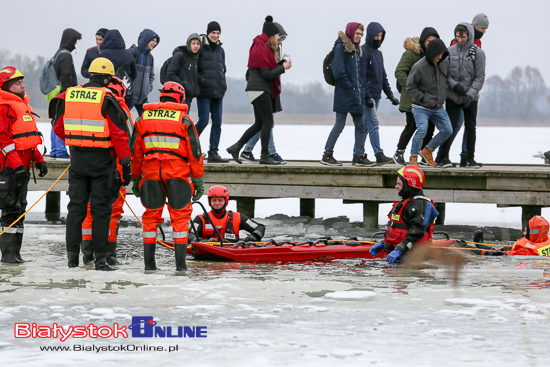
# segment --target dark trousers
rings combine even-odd
[[[272,129],[274,125],[273,110],[273,102],[270,95],[267,93],[263,93],[252,102],[254,110],[255,122],[251,127],[247,129],[238,142],[239,146],[243,146],[253,137],[259,132],[261,131],[260,138],[261,136],[261,157],[265,158],[269,156],[269,141]]]
[[[452,144],[461,127],[462,127],[461,122],[459,118],[460,110],[462,110],[464,114],[465,134],[467,157],[469,159],[473,159],[475,154],[476,133],[477,117],[478,101],[472,102],[468,108],[466,108],[462,105],[457,104],[448,98],[446,101],[446,110],[449,116],[453,130],[452,134],[446,142],[442,144],[438,153],[438,158],[449,158],[449,152]]]
[[[406,125],[403,131],[400,136],[397,147],[398,150],[405,150],[416,130],[416,122],[412,113],[413,112],[405,112],[406,116]],[[435,126],[432,121],[429,121],[427,132],[424,138],[423,142],[422,147],[424,147],[432,140],[433,134],[435,130]]]
[[[27,203],[27,197],[28,187],[30,176],[29,174],[24,178],[19,177],[18,185],[15,188],[16,200],[13,206],[6,208],[2,209],[1,221],[2,229],[6,228],[10,225],[16,220],[26,211]],[[6,233],[16,233],[17,228],[23,229],[24,225],[23,223],[25,218],[24,217],[11,229]],[[18,233],[22,233],[21,229]]]
[[[74,147],[71,151],[71,165],[69,169],[69,187],[68,192],[70,201],[68,205],[68,213],[66,223],[66,242],[67,252],[79,252],[82,239],[82,224],[87,214],[87,205],[90,201],[90,209],[93,220],[92,229],[92,247],[95,254],[103,254],[107,253],[109,230],[113,199],[109,191],[109,179],[112,175],[113,167],[111,152],[106,149],[85,150]]]

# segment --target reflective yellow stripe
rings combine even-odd
[[[104,121],[92,120],[67,119],[66,119],[64,122],[65,124],[65,130],[69,130],[73,131],[76,130],[80,131],[97,132],[105,132],[105,125]]]
[[[154,232],[143,232],[143,238],[156,238],[156,234],[158,233]]]
[[[188,232],[186,231],[184,232],[174,232],[173,234],[175,239],[176,238],[187,238],[188,236]]]

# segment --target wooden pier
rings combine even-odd
[[[380,203],[390,203],[399,199],[394,187],[397,179],[397,171],[401,166],[392,164],[376,167],[356,167],[347,162],[341,167],[324,166],[317,161],[289,161],[287,165],[269,166],[254,164],[205,164],[205,194],[210,186],[218,184],[225,185],[231,193],[231,198],[237,200],[237,210],[253,218],[256,199],[279,198],[300,198],[300,215],[315,217],[315,199],[339,199],[346,203],[363,203],[364,228],[374,228],[378,227],[378,208]],[[446,203],[477,203],[494,204],[500,207],[522,206],[522,223],[527,223],[532,216],[541,213],[541,208],[550,206],[550,165],[485,165],[479,169],[465,168],[422,168],[426,176],[425,194],[435,201],[441,214],[438,223],[444,224]],[[50,171],[46,177],[37,179],[37,185],[31,182],[29,190],[46,190],[59,176],[68,165],[67,161],[46,160]],[[47,196],[46,214],[51,218],[59,215],[59,192],[68,189],[68,172]]]

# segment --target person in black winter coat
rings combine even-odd
[[[78,85],[77,77],[71,52],[76,49],[76,44],[81,38],[81,33],[71,28],[67,28],[63,32],[61,39],[60,46],[55,55],[59,54],[55,63],[55,69],[56,75],[61,84],[61,88],[60,93],[65,92],[67,88],[73,87]],[[52,127],[51,136],[51,146],[50,157],[54,159],[59,158],[65,159],[69,158],[69,154],[63,140],[59,139],[54,133]]]
[[[104,28],[100,28],[95,35],[96,42],[96,46],[88,48],[84,57],[83,63],[81,69],[81,75],[85,78],[90,78],[90,74],[88,70],[91,63],[95,58],[99,57],[100,47],[104,39],[108,29]]]
[[[186,45],[177,47],[174,49],[172,58],[167,70],[166,75],[167,81],[173,81],[183,86],[185,91],[185,99],[184,104],[187,104],[189,108],[188,113],[190,109],[193,98],[197,97],[199,93],[198,76],[197,72],[198,66],[199,54],[201,46],[201,42],[200,37],[197,33],[193,33],[188,37]]]

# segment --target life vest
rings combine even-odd
[[[231,211],[227,211],[223,218],[217,218],[211,210],[208,214],[215,226],[218,230],[223,239],[238,241],[241,222],[241,218],[240,213],[236,212],[234,213]],[[199,218],[201,219],[202,223],[202,231],[201,238],[204,239],[217,238],[214,229],[210,223],[204,218],[203,214],[199,214]]]
[[[4,154],[8,154],[10,151],[17,150],[34,149],[38,145],[43,144],[42,135],[38,130],[34,113],[32,107],[28,104],[29,100],[28,94],[25,94],[25,98],[23,99],[12,93],[0,90],[0,104],[8,105],[12,109],[13,109],[17,117],[16,121],[9,126],[9,133],[14,143],[14,147],[10,145],[4,148]]]
[[[86,87],[79,86],[72,88],[68,88],[66,93],[65,102],[64,125],[66,145],[82,147],[103,148],[109,148],[113,147],[111,140],[109,124],[107,119],[102,114],[102,108],[106,94],[112,94],[107,88]]]
[[[158,102],[156,103],[148,103],[143,106],[145,110],[139,122],[144,154],[146,158],[169,159],[182,159],[188,162],[188,154],[187,145],[188,139],[187,130],[184,126],[188,120],[191,125],[186,113],[189,106],[171,102]]]
[[[416,196],[400,202],[395,202],[391,210],[388,215],[389,220],[388,227],[385,233],[384,239],[387,245],[396,246],[400,244],[405,238],[410,228],[404,221],[402,217],[405,209],[408,204],[414,200],[418,199],[421,200],[427,200],[435,209],[435,204],[432,200],[422,196]],[[424,242],[431,241],[433,237],[433,229],[435,218],[431,219],[429,224],[425,223],[426,233],[418,242]]]
[[[520,255],[543,256],[550,256],[550,238],[543,242],[539,242],[535,243],[531,242],[526,238],[519,238],[514,245],[509,253],[511,255]]]

